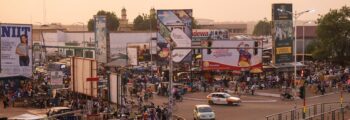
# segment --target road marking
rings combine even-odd
[[[266,103],[277,102],[277,100],[242,100],[242,102],[247,103]],[[203,99],[195,98],[184,97],[185,100],[189,100],[200,101],[207,101],[207,99]]]
[[[241,102],[246,103],[268,103],[277,102],[277,100],[248,100],[244,101],[244,100]]]

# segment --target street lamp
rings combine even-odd
[[[295,11],[294,16],[294,80],[295,80],[296,80],[297,76],[297,65],[296,67],[297,63],[297,24],[296,26],[297,22],[297,19],[302,15],[306,13],[313,12],[316,10],[307,10],[297,13],[299,12]],[[292,14],[291,12],[288,13]],[[294,83],[293,84],[296,82],[294,81]]]
[[[314,10],[306,10],[298,13],[299,12],[295,11],[294,18],[294,31],[295,29],[294,34],[294,56],[295,54],[294,59],[294,79],[293,84],[295,84],[295,81],[297,77],[297,52],[296,54],[297,50],[297,24],[296,26],[297,22],[298,17],[299,17],[304,14],[307,13],[316,11]],[[305,118],[306,108],[306,98],[304,98],[303,101],[303,118]],[[303,84],[302,88],[304,86]],[[295,88],[295,85],[294,86]],[[305,90],[304,91],[305,93]]]
[[[311,21],[306,21],[308,22],[304,22],[303,25],[303,45],[302,50],[303,54],[302,59],[302,63],[304,63],[305,59],[305,24],[308,24],[313,22]]]

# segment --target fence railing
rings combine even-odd
[[[343,107],[339,107],[341,108],[336,109],[326,112],[311,116],[310,116],[304,119],[307,120],[344,120],[344,118],[345,108]]]
[[[305,116],[304,118],[308,118],[314,116],[332,111],[341,107],[349,106],[350,102],[343,102],[342,104],[339,102],[330,102],[328,103],[323,103],[306,106],[306,111]],[[266,116],[266,120],[301,120],[303,119],[303,107],[299,107],[294,109],[278,113]]]

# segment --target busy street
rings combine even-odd
[[[195,0],[183,1],[144,1],[130,0],[126,1],[110,0],[101,1],[67,0],[40,0],[35,1],[19,0],[2,0],[0,6],[0,102],[0,120],[199,120],[350,120],[350,5],[348,1],[338,0],[311,1],[299,0],[272,0],[268,1],[254,0],[243,1],[239,0],[217,1],[204,0],[200,2]]]

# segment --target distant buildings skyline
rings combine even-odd
[[[133,20],[137,15],[141,15],[143,13],[148,13],[150,8],[161,9],[193,9],[193,16],[198,19],[211,19],[216,21],[214,22],[244,22],[257,21],[266,18],[269,20],[271,19],[271,5],[274,3],[293,3],[293,11],[302,11],[315,8],[316,12],[311,14],[306,14],[299,18],[301,20],[316,20],[320,15],[324,15],[331,9],[337,9],[350,4],[350,2],[346,0],[324,0],[320,1],[304,0],[226,0],[222,1],[202,0],[175,1],[167,0],[149,0],[140,2],[139,0],[105,0],[101,1],[91,0],[37,0],[33,1],[23,0],[1,0],[0,9],[0,22],[5,23],[30,23],[35,24],[39,22],[43,24],[53,23],[72,24],[78,22],[86,22],[90,19],[100,10],[110,11],[115,12],[117,16],[120,16],[121,9],[125,8],[128,10],[129,22]]]

